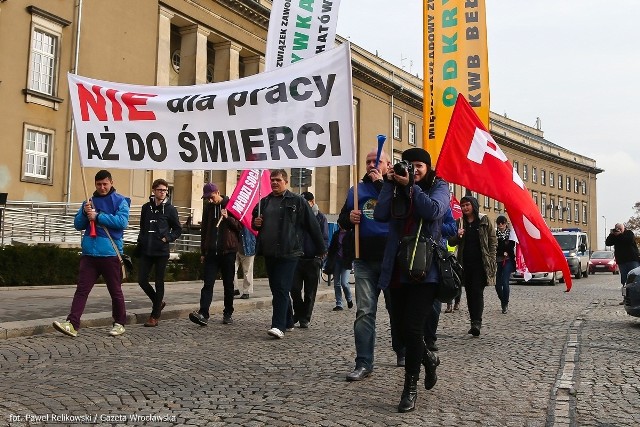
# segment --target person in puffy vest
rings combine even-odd
[[[170,252],[169,244],[181,236],[182,230],[176,208],[168,202],[168,183],[163,179],[156,179],[152,185],[152,194],[149,201],[142,206],[140,218],[140,229],[137,241],[136,252],[139,258],[138,283],[152,303],[152,312],[144,326],[151,327],[157,326],[164,304],[164,279],[166,267],[168,263]],[[149,274],[152,267],[155,267],[155,289],[149,284]]]
[[[113,326],[109,333],[112,337],[125,333],[126,313],[124,296],[122,290],[123,275],[119,254],[123,254],[123,231],[128,227],[130,203],[130,199],[118,194],[113,186],[112,174],[106,170],[100,170],[95,176],[95,186],[96,190],[88,201],[84,202],[76,214],[74,220],[75,229],[83,232],[81,243],[82,248],[77,285],[69,314],[64,322],[53,321],[53,328],[69,336],[76,337],[82,315],[89,295],[98,277],[103,276],[112,301]]]

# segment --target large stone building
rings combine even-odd
[[[0,142],[4,150],[0,164],[0,192],[8,192],[11,200],[76,202],[84,199],[83,173],[92,192],[94,169],[82,170],[79,164],[70,107],[66,74],[72,72],[96,79],[142,85],[189,85],[233,80],[263,71],[270,2],[266,0],[108,0],[0,0],[0,111]],[[596,232],[596,174],[601,172],[592,160],[566,150],[543,139],[542,132],[496,115],[491,115],[491,130],[524,179],[551,227],[574,225]],[[385,149],[396,160],[402,151],[412,146],[422,146],[422,80],[352,44],[353,85],[357,156],[359,160],[376,145],[378,134],[387,134]],[[171,183],[173,204],[191,208],[197,223],[201,213],[201,192],[204,182],[211,180],[220,185],[222,193],[231,193],[237,181],[237,171],[114,170],[114,179],[117,190],[131,197],[135,205],[146,201],[152,179],[165,178]],[[321,209],[330,214],[338,213],[355,174],[364,175],[364,164],[360,163],[355,170],[349,166],[318,168],[313,171],[309,189],[314,192]],[[486,212],[496,215],[503,210],[499,203],[484,198],[481,203]],[[464,189],[451,186],[459,199]],[[297,183],[292,179],[291,188],[298,190]]]

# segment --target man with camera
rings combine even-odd
[[[631,230],[626,229],[623,223],[617,223],[605,241],[605,246],[614,246],[614,255],[620,271],[620,279],[623,286],[626,282],[628,272],[640,265],[640,257],[634,234]]]
[[[354,203],[354,190],[351,186],[338,219],[339,226],[346,230],[354,229],[355,225],[359,223],[359,235],[360,251],[358,259],[354,260],[354,270],[357,312],[354,324],[354,334],[356,351],[355,368],[346,377],[347,381],[361,381],[372,374],[374,363],[374,351],[376,335],[376,319],[378,300],[381,291],[377,286],[380,274],[385,245],[389,229],[388,224],[377,222],[373,219],[373,212],[383,185],[383,178],[391,167],[388,155],[383,151],[376,166],[377,153],[374,149],[366,155],[366,174],[358,184],[358,201]],[[397,365],[404,365],[404,348],[392,334],[392,346],[397,355]],[[390,303],[388,290],[384,291],[386,309],[390,312]]]

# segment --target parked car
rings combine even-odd
[[[619,269],[616,261],[614,257],[614,252],[607,250],[600,251],[594,251],[592,254],[588,263],[589,270],[589,274],[593,274],[597,272],[606,272],[615,274],[619,274]]]
[[[627,278],[627,282],[622,289],[625,312],[630,315],[636,317],[640,317],[640,267],[639,267],[629,271]]]
[[[529,281],[525,281],[523,272],[517,271],[511,274],[510,283],[539,283],[546,284],[551,286],[555,286],[559,282],[563,282],[563,275],[561,271],[555,272],[543,272],[531,273],[532,277]]]

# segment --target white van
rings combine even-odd
[[[576,280],[588,276],[589,246],[588,237],[586,233],[577,228],[566,228],[562,229],[552,229],[552,233],[558,242],[567,260],[570,272]]]

